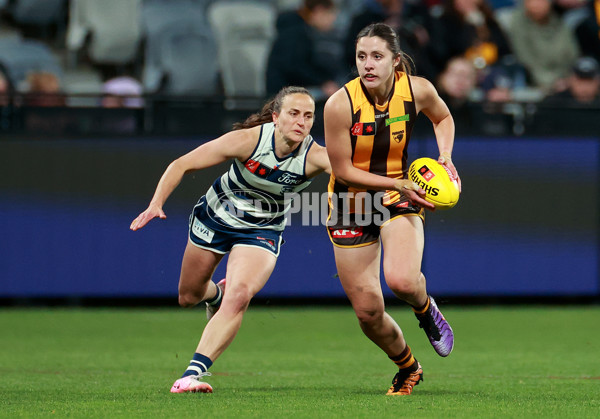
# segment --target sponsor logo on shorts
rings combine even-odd
[[[359,237],[363,235],[362,227],[355,227],[357,228],[345,229],[331,229],[330,227],[331,234],[333,238],[348,238]]]
[[[274,251],[276,250],[275,243],[273,240],[258,236],[255,238],[260,241],[262,243],[266,245],[271,249]]]
[[[195,217],[192,226],[192,230],[193,234],[202,240],[208,243],[211,243],[214,236],[214,231],[209,228],[196,218]]]

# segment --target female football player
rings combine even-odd
[[[172,162],[162,176],[148,208],[133,221],[130,228],[137,231],[154,218],[167,218],[162,208],[166,200],[180,182],[184,174],[216,165],[227,160],[233,160],[229,170],[215,181],[204,197],[200,198],[190,217],[189,239],[184,253],[179,284],[179,305],[190,308],[201,302],[206,302],[209,320],[203,332],[195,353],[182,377],[176,380],[171,389],[172,393],[199,392],[212,392],[212,387],[201,379],[213,363],[232,342],[240,327],[243,316],[253,296],[263,288],[274,268],[279,253],[285,221],[285,216],[291,205],[286,193],[297,193],[309,185],[311,178],[324,171],[331,172],[325,149],[314,142],[310,134],[314,119],[315,105],[314,99],[306,89],[298,87],[285,87],[260,112],[251,116],[243,123],[234,125],[234,130],[197,148]],[[216,284],[210,279],[225,253],[229,253],[225,281]]]
[[[422,368],[412,354],[397,323],[385,312],[380,277],[381,248],[385,249],[383,257],[383,269],[386,283],[396,296],[411,305],[431,343],[439,355],[446,356],[452,351],[454,338],[452,330],[427,292],[421,265],[424,243],[423,222],[425,209],[433,210],[434,206],[424,199],[425,191],[407,177],[407,147],[415,119],[421,111],[432,121],[440,153],[439,160],[458,178],[456,169],[451,159],[455,129],[453,119],[447,107],[430,82],[422,78],[410,75],[410,62],[400,49],[397,35],[390,26],[378,22],[365,28],[356,36],[356,65],[360,75],[331,96],[325,105],[324,116],[326,145],[332,168],[329,186],[330,208],[328,231],[332,242],[339,277],[365,335],[383,350],[399,368],[387,395],[407,395],[423,377]]]

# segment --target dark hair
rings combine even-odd
[[[260,112],[252,114],[243,122],[238,122],[233,125],[233,130],[252,128],[252,127],[273,121],[272,114],[281,112],[282,104],[285,97],[291,94],[304,94],[310,97],[314,102],[314,98],[310,92],[304,87],[292,86],[288,86],[283,88],[272,98],[265,103]]]
[[[475,26],[478,38],[483,41],[489,39],[491,36],[490,28],[494,25],[498,25],[492,7],[483,0],[476,5],[477,10],[483,14],[484,18],[484,25],[472,25]],[[456,0],[445,0],[442,5],[443,9],[443,14],[457,20],[463,24],[467,23],[467,16],[459,11],[456,6]]]
[[[314,10],[317,6],[321,6],[326,9],[331,9],[335,7],[335,4],[333,0],[304,0],[302,7],[310,11]]]
[[[400,40],[395,30],[389,25],[382,23],[373,23],[362,29],[358,34],[355,41],[355,47],[360,39],[364,37],[378,37],[384,40],[388,47],[395,57],[399,55],[401,59],[400,64],[403,71],[408,74],[413,74],[414,70],[414,63],[410,56],[409,56],[402,51],[400,47]]]
[[[459,20],[465,22],[466,16],[464,15],[457,9],[455,0],[444,0],[442,5],[443,9],[443,14],[449,15],[453,16]],[[493,9],[486,1],[482,1],[477,4],[476,7],[484,16],[486,20],[486,24],[489,24],[490,21],[495,21]]]

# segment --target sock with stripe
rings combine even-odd
[[[416,360],[412,354],[410,348],[407,344],[405,348],[399,356],[389,357],[400,370],[408,371],[410,372],[414,371],[418,369],[418,364]]]
[[[182,378],[187,376],[194,375],[199,375],[205,372],[212,366],[213,362],[207,357],[199,353],[195,353],[189,365],[186,370],[182,376]]]
[[[220,287],[216,285],[216,291],[217,289],[216,295],[212,298],[205,300],[206,303],[211,306],[219,307],[221,303],[223,295],[223,293]]]
[[[430,297],[428,296],[426,301],[424,305],[418,307],[412,306],[411,306],[413,311],[417,316],[421,316],[425,314],[429,308],[430,306]]]

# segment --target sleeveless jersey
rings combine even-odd
[[[375,104],[369,95],[359,77],[347,83],[344,88],[350,100],[352,112],[352,122],[350,133],[353,166],[371,173],[397,179],[406,178],[408,169],[407,164],[407,149],[412,131],[417,115],[409,76],[403,72],[396,72],[392,89],[386,105],[382,107]],[[330,194],[354,193],[365,192],[364,189],[349,187],[337,182],[332,172],[328,188]],[[383,205],[395,204],[401,199],[401,195],[396,191],[387,191],[383,198]]]
[[[307,178],[305,171],[307,154],[314,141],[310,135],[290,154],[281,159],[276,156],[274,150],[274,139],[275,125],[271,122],[262,125],[257,145],[251,156],[244,163],[236,159],[231,165],[228,171],[215,181],[206,194],[207,209],[209,216],[228,226],[235,228],[262,228],[283,231],[286,222],[285,215],[290,210],[292,197],[288,194],[298,193],[309,185],[312,180]]]

